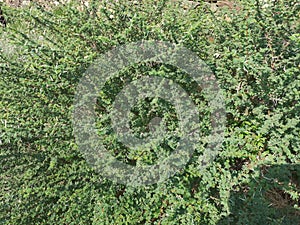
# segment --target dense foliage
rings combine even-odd
[[[35,3],[22,8],[2,7],[7,23],[7,28],[0,28],[0,97],[0,224],[7,224],[291,224],[299,225],[300,211],[300,101],[300,6],[297,0],[280,0],[272,2],[267,6],[258,0],[239,1],[239,10],[224,8],[213,12],[205,3],[200,1],[197,7],[188,9],[175,1],[159,0],[127,1],[94,1],[85,5],[76,1],[49,9]],[[98,56],[116,46],[140,40],[162,40],[184,45],[204,60],[214,73],[225,96],[227,124],[222,148],[215,161],[204,170],[198,170],[197,155],[201,154],[202,148],[196,151],[187,166],[166,182],[137,188],[114,183],[95,171],[87,163],[77,146],[73,135],[72,118],[73,101],[77,85],[84,72]],[[96,108],[99,115],[97,126],[105,144],[118,159],[134,166],[139,160],[149,164],[156,162],[158,153],[172,151],[172,146],[164,146],[152,152],[133,152],[121,145],[111,134],[110,122],[106,116],[117,93],[121,90],[125,83],[138,78],[140,73],[174,78],[192,96],[203,118],[203,127],[209,126],[203,97],[181,72],[172,66],[157,64],[142,64],[126,68],[118,79],[110,80],[99,97]],[[170,129],[177,127],[177,118],[171,105],[161,100],[147,99],[133,109],[132,125],[137,132],[147,132],[144,127],[155,116],[166,116]]]

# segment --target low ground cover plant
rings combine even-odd
[[[300,37],[299,4],[296,0],[272,1],[267,5],[260,0],[236,1],[237,7],[212,10],[208,3],[198,1],[197,7],[186,8],[181,2],[162,0],[125,1],[91,1],[85,4],[79,1],[61,2],[54,7],[46,7],[40,2],[17,8],[5,4],[1,5],[6,21],[6,27],[0,27],[0,187],[0,224],[263,224],[299,224],[300,178],[299,164],[300,132],[299,102],[300,94]],[[198,156],[202,153],[205,144],[197,148],[186,167],[164,182],[147,186],[135,187],[114,183],[89,166],[75,141],[72,124],[72,113],[76,87],[87,68],[102,54],[117,46],[141,40],[160,40],[182,45],[194,52],[206,63],[213,72],[225,97],[226,113],[225,139],[216,159],[203,170],[199,170]],[[107,147],[117,159],[131,165],[139,163],[154,164],[160,151],[172,152],[172,146],[166,145],[149,152],[138,152],[128,149],[113,137],[110,121],[107,116],[116,95],[126,83],[139,78],[140,74],[172,78],[184,88],[198,107],[203,129],[208,132],[211,128],[203,94],[190,81],[186,75],[173,66],[160,64],[141,64],[126,68],[118,78],[108,81],[96,104],[98,131]],[[133,108],[132,126],[136,132],[146,132],[145,127],[154,116],[164,116],[171,131],[179,125],[172,105],[163,100],[145,99]]]

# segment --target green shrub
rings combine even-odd
[[[240,1],[241,11],[231,11],[225,8],[212,13],[203,2],[196,9],[184,10],[180,4],[165,0],[146,0],[139,2],[120,0],[116,1],[91,1],[89,6],[79,8],[76,1],[47,10],[36,4],[23,8],[2,7],[7,20],[7,28],[1,29],[0,82],[0,136],[0,175],[0,223],[5,224],[213,224],[221,223],[236,224],[286,224],[291,221],[299,223],[299,171],[300,121],[299,117],[300,77],[299,3],[295,0],[276,1],[272,7],[263,8],[260,1]],[[88,165],[76,144],[73,133],[72,120],[73,101],[77,85],[84,72],[98,56],[116,46],[140,40],[161,40],[183,45],[204,60],[214,73],[225,96],[227,123],[223,145],[218,157],[204,170],[200,171],[197,156],[202,152],[204,145],[198,148],[187,166],[166,182],[137,188],[114,183],[101,175]],[[97,104],[97,113],[104,116],[97,121],[97,126],[107,145],[119,160],[134,165],[138,153],[124,147],[110,135],[111,127],[106,116],[116,94],[127,82],[138,78],[138,74],[169,76],[182,85],[193,98],[204,118],[202,126],[210,130],[202,94],[197,91],[184,74],[167,65],[142,64],[128,68],[119,76],[123,79],[109,80]],[[170,130],[177,126],[177,119],[172,108],[167,102],[148,100],[139,103],[135,109],[137,114],[132,123],[137,132],[141,132],[152,116],[149,109],[157,109],[155,115],[163,115],[168,118]],[[275,206],[273,193],[288,197],[288,206],[283,208],[270,206],[270,202]],[[156,161],[157,151],[166,150],[157,148],[155,152],[146,152],[140,160],[150,164]],[[280,182],[271,182],[263,174],[278,178]],[[292,209],[294,213],[285,213]],[[276,165],[269,168],[265,165]]]

